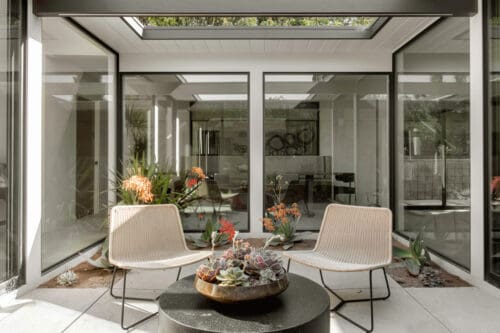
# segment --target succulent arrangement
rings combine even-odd
[[[203,264],[198,268],[196,273],[198,278],[204,281],[217,284],[221,286],[254,286],[268,284],[278,280],[284,277],[286,273],[282,265],[281,257],[276,253],[267,249],[267,245],[262,248],[252,248],[249,243],[237,238],[237,233],[232,247],[228,249],[218,258],[211,258],[207,263]]]

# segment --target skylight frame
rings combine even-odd
[[[135,17],[122,17],[123,21],[143,40],[305,40],[372,39],[390,19],[390,17],[377,17],[376,21],[367,27],[343,26],[258,26],[244,27],[240,26],[222,27],[198,27],[194,26],[190,27],[166,26],[159,27],[151,26],[145,26]]]

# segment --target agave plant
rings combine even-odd
[[[282,262],[281,257],[276,253],[262,248],[260,249],[253,249],[250,253],[245,256],[245,271],[250,274],[254,275],[258,275],[260,271],[270,269],[275,275],[279,276],[283,273]]]
[[[220,282],[220,286],[249,286],[249,276],[245,274],[245,273],[241,268],[237,267],[231,267],[227,269],[220,271],[216,278]]]
[[[393,247],[393,256],[404,260],[405,265],[407,269],[410,274],[415,276],[419,275],[423,266],[430,264],[431,261],[430,256],[425,246],[423,238],[423,231],[420,231],[415,240],[410,240],[408,250],[399,248],[397,247]]]

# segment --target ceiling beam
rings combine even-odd
[[[166,0],[43,0],[34,0],[34,14],[38,16],[149,16],[155,15],[172,16],[186,16],[190,15],[207,16],[471,16],[477,12],[477,0],[306,0]]]

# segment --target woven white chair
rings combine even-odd
[[[121,320],[121,327],[126,330],[139,324],[156,315],[158,311],[128,326],[124,326],[124,311],[126,299],[155,301],[158,299],[150,299],[135,297],[126,297],[126,284],[127,272],[132,269],[151,270],[162,270],[172,268],[178,268],[177,281],[180,275],[182,266],[198,262],[207,258],[212,255],[212,251],[191,251],[187,247],[178,210],[175,205],[168,204],[164,205],[148,205],[116,206],[111,210],[109,234],[109,262],[115,266],[110,289],[111,297],[122,299]],[[124,269],[123,284],[123,292],[121,296],[116,296],[113,291],[117,268]]]
[[[339,299],[340,303],[330,310],[366,332],[372,332],[374,327],[373,310],[373,301],[389,299],[390,295],[390,289],[385,269],[392,261],[392,214],[389,209],[383,208],[352,206],[331,204],[326,208],[315,248],[311,251],[304,251],[284,252],[283,256],[289,258],[287,270],[289,270],[291,260],[312,267],[319,269],[321,280],[325,288]],[[369,278],[370,298],[350,300],[345,300],[325,284],[322,270],[340,272],[350,272],[369,271]],[[370,301],[371,327],[367,328],[355,322],[338,311],[347,303]],[[372,272],[380,268],[383,272],[387,289],[387,295],[383,297],[373,298]]]

